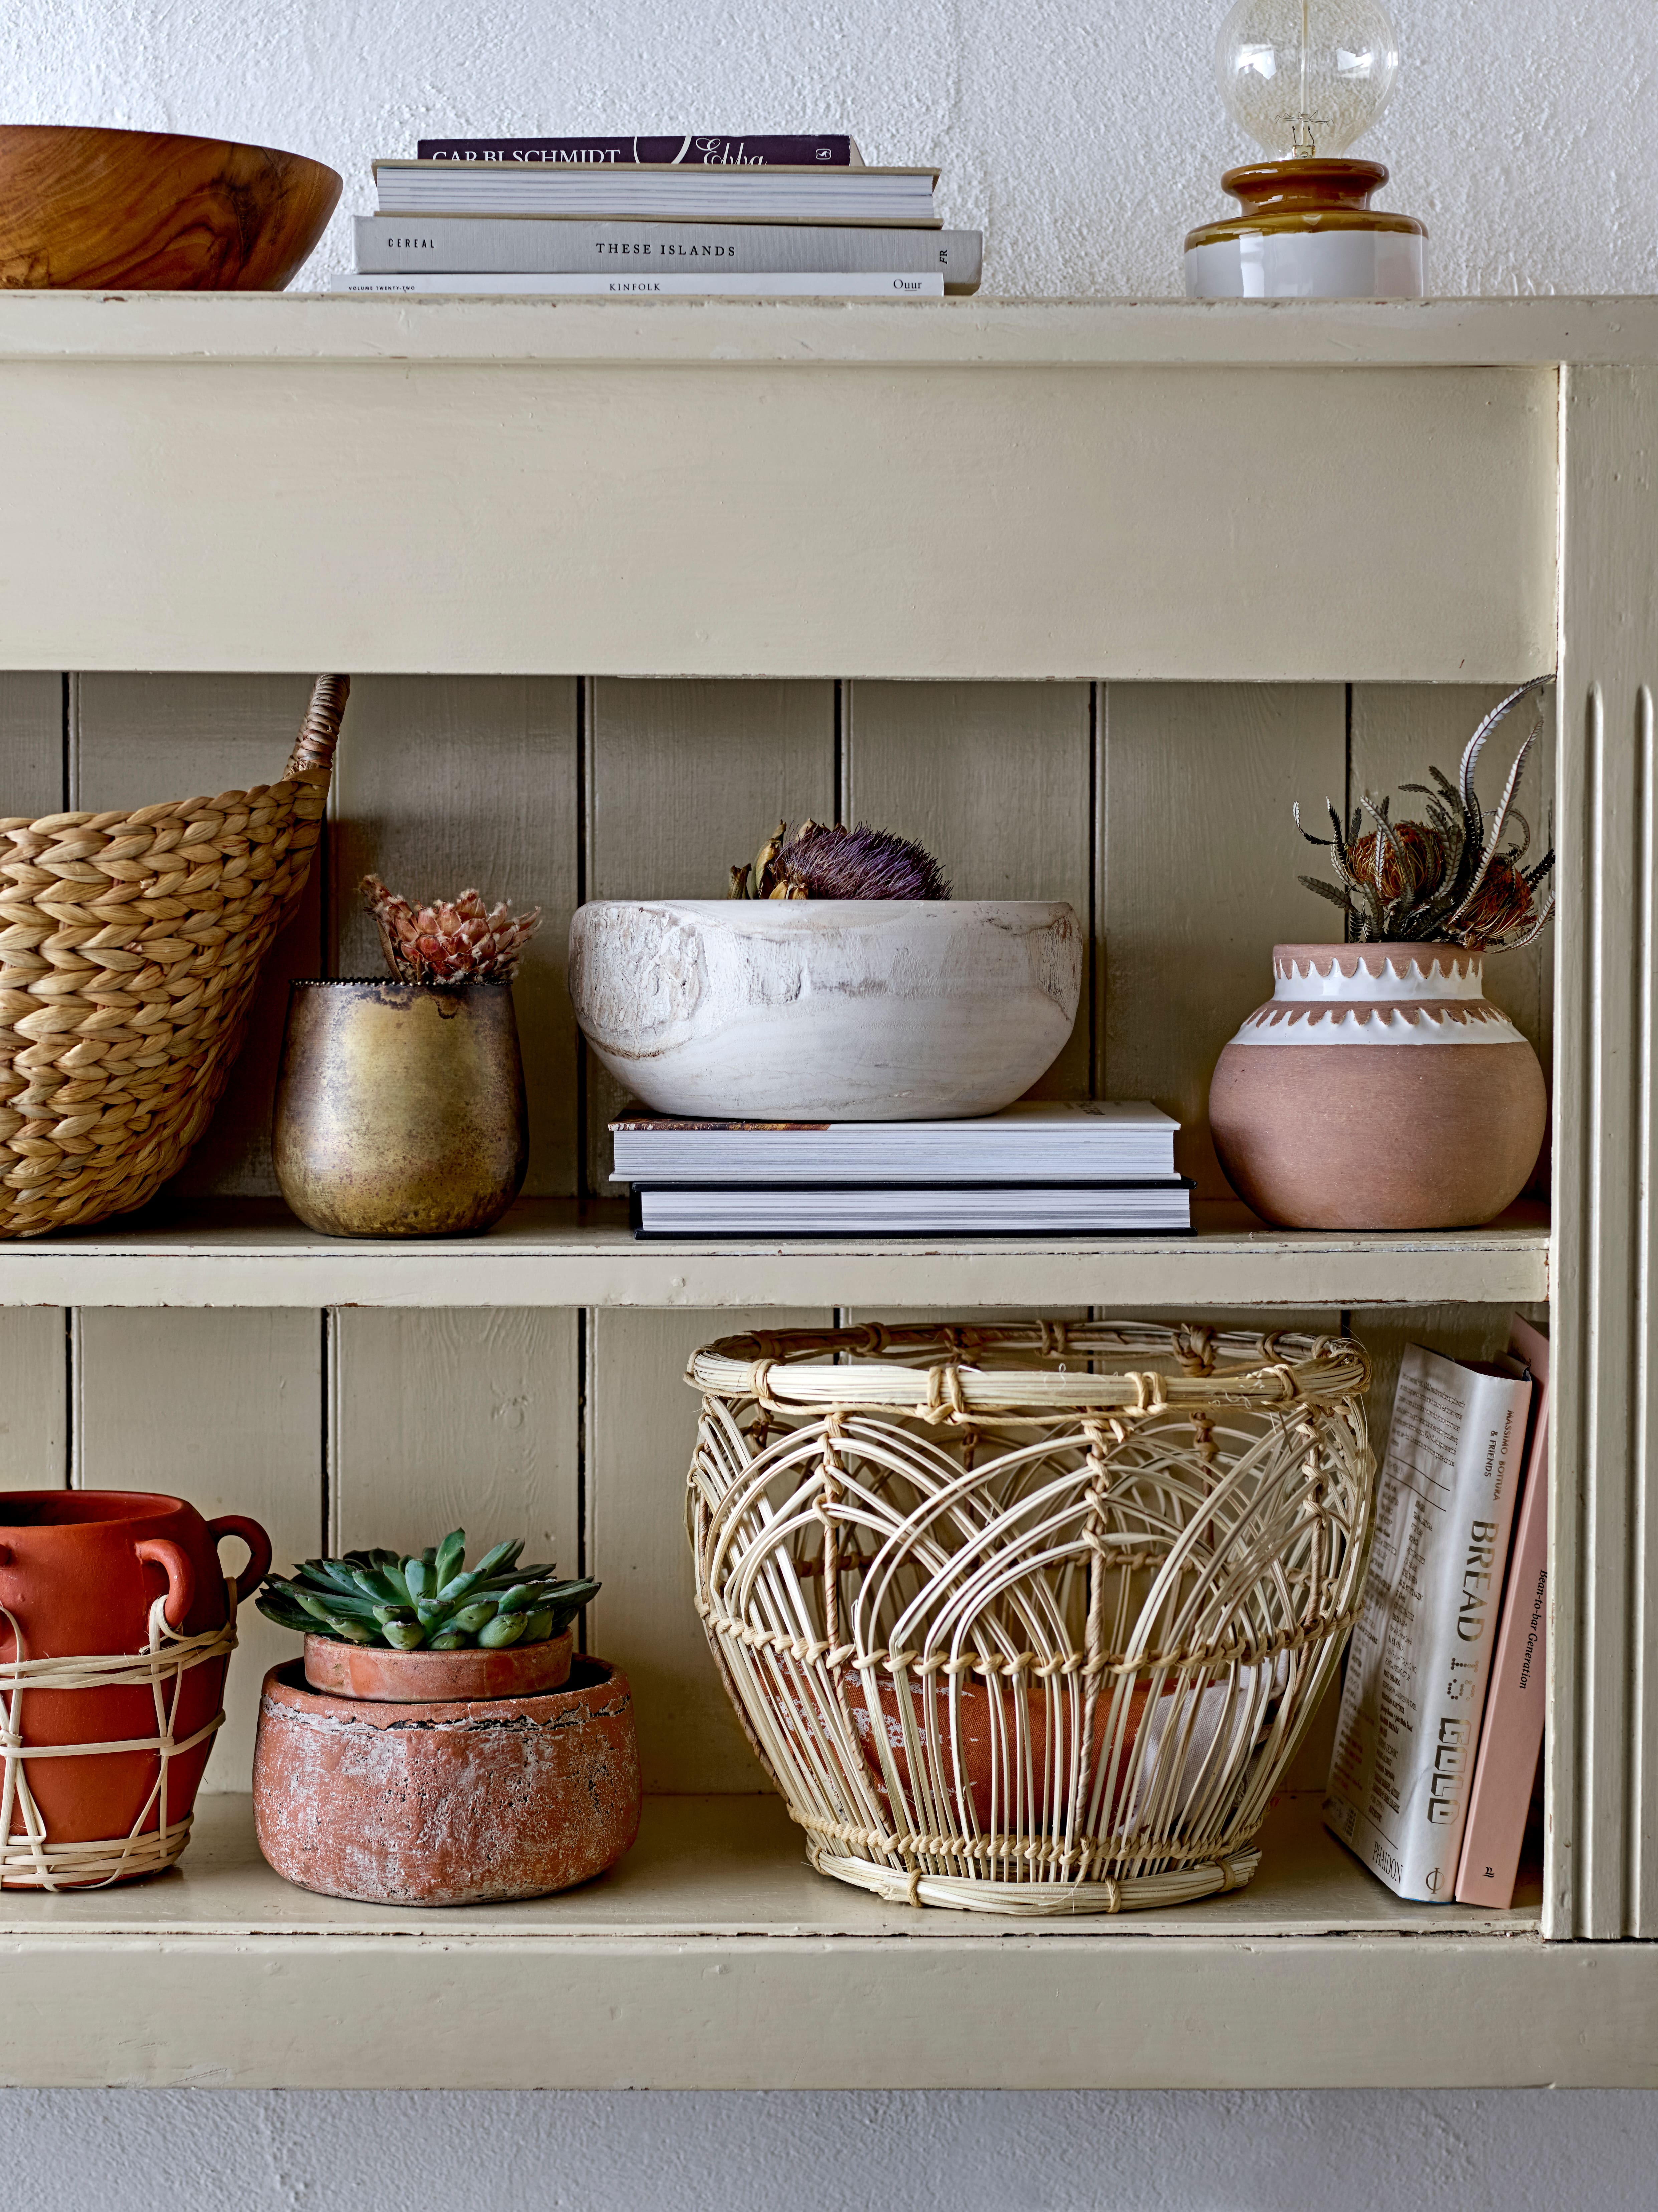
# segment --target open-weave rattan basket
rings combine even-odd
[[[1147,1323],[1038,1323],[1003,1327],[868,1327],[732,1337],[696,1352],[686,1377],[704,1401],[687,1498],[700,1611],[727,1689],[821,1870],[892,1899],[1005,1913],[1052,1914],[1169,1905],[1242,1885],[1260,1863],[1252,1844],[1303,1729],[1327,1688],[1357,1607],[1370,1528],[1374,1467],[1362,1407],[1369,1361],[1354,1342]]]
[[[126,811],[0,819],[0,1237],[27,1237],[141,1206],[175,1170],[204,1130],[240,1046],[262,958],[298,901],[318,840],[349,678],[320,677],[282,781],[273,785]]]

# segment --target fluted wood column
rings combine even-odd
[[[1658,1380],[1653,1356],[1654,943],[1658,918],[1655,898],[1653,696],[1658,683],[1658,369],[1566,367],[1562,376],[1561,622],[1558,822],[1561,891],[1557,938],[1555,1248],[1552,1269],[1555,1401],[1551,1545],[1553,1647],[1546,1773],[1552,1852],[1545,1929],[1555,1936],[1658,1936],[1658,1840],[1653,1832],[1658,1775],[1658,1547],[1651,1491],[1658,1447]]]

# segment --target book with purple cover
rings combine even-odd
[[[862,167],[862,158],[853,139],[843,134],[668,134],[652,136],[422,139],[417,143],[417,159],[468,162],[543,163],[607,163],[618,165],[758,166],[821,164],[829,167]]]

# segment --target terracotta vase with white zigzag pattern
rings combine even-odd
[[[1274,947],[1274,997],[1249,1017],[1220,1055],[1210,1091],[1210,1115],[1218,1155],[1233,1188],[1265,1220],[1284,1226],[1383,1231],[1473,1226],[1490,1221],[1521,1193],[1533,1170],[1546,1127],[1547,1101],[1542,1070],[1531,1044],[1483,994],[1482,954],[1448,944],[1382,942],[1364,945],[1289,945]]]

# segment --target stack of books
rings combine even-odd
[[[1408,1346],[1401,1364],[1376,1504],[1376,1530],[1363,1606],[1350,1648],[1325,1814],[1327,1824],[1398,1896],[1410,1899],[1506,1906],[1512,1903],[1542,1747],[1546,1686],[1547,1588],[1548,1339],[1516,1316],[1505,1359],[1486,1364],[1455,1361],[1420,1346]]]
[[[936,169],[867,167],[849,137],[423,140],[415,159],[376,161],[377,213],[355,218],[356,274],[334,280],[334,289],[355,293],[805,295],[917,298],[976,291],[981,270],[982,234],[943,228],[933,204]]]
[[[615,1182],[630,1184],[633,1227],[639,1237],[906,1237],[952,1235],[1109,1234],[1190,1230],[1190,1185],[1175,1172],[1174,1140],[1179,1124],[1150,1103],[1023,1102],[991,1116],[963,1121],[768,1124],[688,1121],[629,1109],[612,1123]]]

